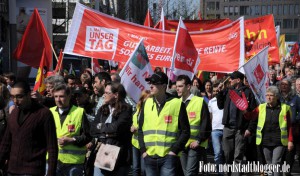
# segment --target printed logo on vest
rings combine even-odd
[[[172,116],[170,115],[166,115],[165,118],[165,123],[172,123]]]
[[[70,124],[69,126],[68,124],[68,131],[71,132],[75,132],[75,125],[74,124]]]
[[[189,118],[194,119],[196,117],[196,113],[194,112],[189,112],[188,114]]]

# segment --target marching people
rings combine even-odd
[[[118,83],[109,83],[105,88],[103,104],[99,110],[97,114],[95,122],[98,126],[99,134],[98,138],[102,145],[108,144],[120,147],[119,155],[116,159],[116,165],[112,171],[108,171],[102,168],[100,169],[95,166],[94,172],[94,176],[127,176],[129,172],[130,166],[128,161],[129,157],[129,153],[131,134],[130,129],[132,122],[131,118],[132,116],[132,107],[125,102],[126,93],[125,89],[122,84]]]
[[[55,128],[55,124],[52,113],[46,108],[33,99],[31,99],[31,92],[29,84],[24,82],[16,82],[11,88],[10,98],[15,102],[16,107],[12,112],[7,122],[7,127],[0,146],[0,171],[5,165],[6,160],[8,160],[8,167],[7,171],[8,175],[42,175],[55,176],[57,163],[58,149],[57,138]],[[48,152],[48,169],[46,174],[46,155]]]
[[[294,129],[295,128],[293,135],[293,136],[296,140],[296,144],[298,142],[297,138],[299,132],[296,130],[300,130],[297,127],[297,117],[299,116],[300,110],[300,100],[299,98],[292,89],[292,84],[290,79],[286,78],[283,78],[279,83],[280,98],[280,102],[289,105],[292,113],[291,118],[291,125],[293,128]],[[285,158],[287,162],[287,164],[289,164],[291,168],[289,173],[285,173],[286,175],[290,175],[291,171],[292,171],[295,160],[296,151],[296,147],[295,147],[291,150],[286,151],[285,156]]]
[[[260,104],[254,111],[245,114],[246,118],[250,119],[257,118],[256,141],[256,145],[262,148],[264,158],[267,164],[280,164],[281,167],[286,148],[289,152],[293,150],[293,138],[291,122],[291,118],[292,112],[290,106],[284,103],[280,102],[280,94],[279,89],[275,86],[269,86],[266,91],[266,103]],[[271,175],[278,176],[282,174],[278,172],[276,172]],[[269,175],[271,174],[267,173]]]
[[[223,157],[224,157],[222,146],[223,130],[224,126],[222,123],[223,114],[223,110],[220,110],[217,105],[217,100],[216,96],[219,90],[218,89],[218,83],[217,83],[213,85],[213,98],[209,101],[208,105],[208,109],[209,109],[212,127],[211,137],[213,149],[214,151],[214,160],[216,165],[217,163],[217,171],[219,176],[221,176],[224,174],[219,172],[219,166],[221,163],[222,165],[224,161]]]
[[[58,164],[56,172],[57,175],[82,175],[84,170],[83,165],[85,160],[86,148],[85,146],[91,139],[89,132],[89,123],[84,113],[84,109],[70,104],[71,94],[71,89],[64,84],[56,84],[53,89],[53,95],[55,100],[56,106],[50,108],[53,115],[56,127],[57,139],[59,147],[58,158]]]
[[[181,165],[185,176],[197,176],[199,172],[199,160],[206,162],[206,149],[208,145],[208,138],[210,137],[211,127],[209,116],[208,108],[204,98],[196,96],[190,93],[190,89],[192,85],[190,78],[186,75],[178,75],[176,83],[176,89],[179,97],[181,97],[182,102],[185,104],[188,116],[190,127],[190,137],[180,157]]]
[[[151,176],[159,175],[162,176],[176,176],[176,164],[179,158],[178,155],[184,148],[190,136],[190,128],[186,110],[184,103],[179,98],[175,98],[166,92],[168,82],[168,78],[166,74],[162,72],[157,72],[145,79],[150,85],[150,93],[152,97],[148,98],[142,108],[139,120],[138,137],[141,152],[144,159],[146,175]]]
[[[237,96],[244,96],[248,104],[247,111],[252,111],[256,106],[256,102],[253,94],[251,90],[243,84],[244,76],[240,71],[234,71],[230,76],[229,83],[230,81],[230,87],[225,89],[223,84],[220,84],[219,88],[219,92],[217,95],[217,104],[220,109],[224,109],[223,114],[222,124],[224,125],[223,134],[223,147],[225,159],[225,164],[232,164],[233,162],[237,163],[241,163],[244,157],[245,139],[253,133],[255,132],[255,123],[244,118],[243,117],[243,112],[238,108],[233,99],[232,94],[237,94]],[[241,173],[232,173],[232,175],[241,175]]]

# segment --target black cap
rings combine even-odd
[[[88,92],[85,87],[76,87],[73,92],[73,94],[87,94]]]
[[[145,80],[148,82],[155,84],[168,84],[168,78],[166,74],[162,72],[158,72],[153,74],[152,73],[151,77],[146,78]]]
[[[233,73],[229,75],[231,79],[235,79],[240,78],[242,81],[244,78],[244,74],[238,71],[234,71]]]

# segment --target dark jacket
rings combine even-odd
[[[247,111],[249,112],[256,108],[257,104],[254,96],[250,88],[249,88],[241,83],[240,82],[240,87],[237,89],[231,88],[220,91],[217,95],[217,104],[219,109],[224,109],[223,114],[222,124],[226,127],[230,126],[229,125],[230,113],[230,109],[231,100],[229,96],[229,89],[233,89],[239,94],[237,95],[241,96],[243,91],[248,101],[248,106]],[[252,134],[254,134],[256,129],[256,123],[245,119],[242,112],[238,109],[237,108],[236,121],[236,127],[237,129],[242,131],[243,132],[248,129]]]
[[[9,158],[8,167],[8,172],[12,174],[45,175],[46,159],[46,154],[48,151],[48,176],[55,175],[56,168],[57,164],[58,148],[56,131],[54,119],[52,114],[49,109],[33,101],[30,109],[25,111],[20,109],[16,107],[12,112],[8,120],[7,128],[2,142],[0,146],[0,170],[4,165],[5,160]]]
[[[101,127],[99,127],[98,132],[98,137],[101,143],[108,144],[119,146],[121,148],[118,159],[116,165],[116,167],[124,165],[126,165],[129,157],[128,152],[131,145],[131,134],[130,129],[132,122],[132,107],[124,102],[123,103],[124,110],[121,113],[116,116],[112,116],[112,122],[110,123],[105,123],[108,117],[108,115],[103,115],[101,109],[103,106],[107,106],[108,105],[103,105],[99,110],[99,111],[96,116],[94,123],[97,124],[101,123]]]

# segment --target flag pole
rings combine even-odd
[[[92,57],[91,59],[91,63],[92,75],[94,75],[94,71],[93,66],[94,68],[94,61]]]
[[[59,66],[59,73],[61,71],[61,67],[63,62],[64,54],[63,52],[62,54],[62,58],[61,62]]]
[[[50,45],[54,54],[56,60],[58,63],[58,58],[52,44],[51,42]]]

